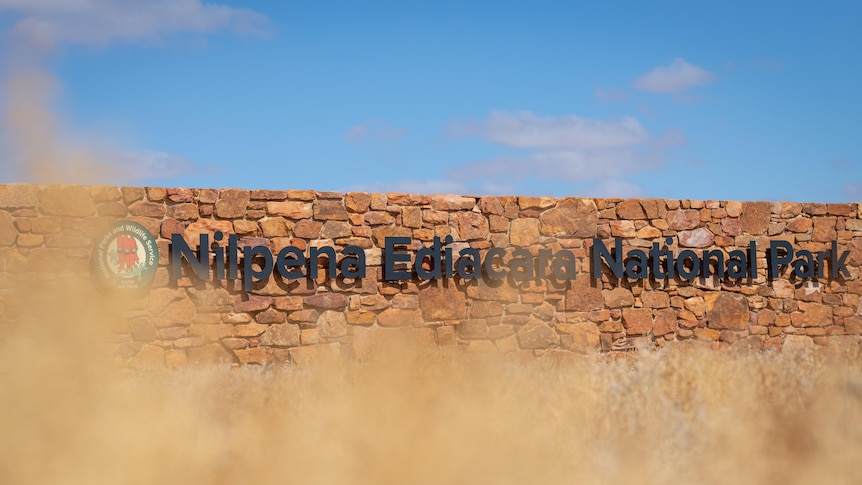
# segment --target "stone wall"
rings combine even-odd
[[[473,351],[501,352],[516,359],[564,352],[623,351],[640,346],[661,346],[684,341],[703,341],[720,348],[740,346],[767,349],[859,339],[862,334],[862,276],[862,207],[859,203],[838,204],[636,199],[599,199],[314,192],[309,190],[267,190],[0,185],[0,275],[5,283],[63,272],[88,280],[92,243],[111,222],[128,219],[144,225],[159,241],[160,267],[145,302],[114,328],[123,358],[181,366],[189,363],[219,361],[254,363],[302,362],[322,353],[363,354],[371,336],[408,330],[422,340]],[[240,236],[240,245],[269,245],[274,252],[285,246],[361,246],[370,266],[364,280],[329,279],[284,281],[274,277],[244,294],[240,282],[201,282],[190,273],[172,282],[168,272],[170,236],[178,232],[195,245],[199,234],[219,231]],[[578,258],[578,279],[562,284],[546,280],[491,285],[482,280],[383,282],[380,251],[386,236],[410,236],[415,250],[450,234],[457,248],[509,247],[568,249]],[[608,274],[598,283],[589,278],[591,238],[621,238],[628,250],[672,238],[671,249],[697,248],[746,249],[751,238],[758,241],[759,276],[749,281],[616,280]],[[799,249],[826,250],[829,242],[837,239],[840,250],[848,250],[850,277],[803,282],[786,277],[766,279],[765,253],[769,240],[784,239]],[[2,308],[4,325],[13,323],[22,311],[6,300]]]

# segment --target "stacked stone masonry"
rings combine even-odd
[[[247,364],[301,362],[322,354],[364,355],[369,340],[378,333],[410,331],[427,342],[474,351],[500,352],[516,359],[561,352],[613,352],[685,341],[704,341],[716,347],[778,349],[790,345],[823,345],[839,340],[858,342],[862,331],[862,206],[856,202],[839,204],[638,199],[618,199],[346,193],[288,190],[194,189],[149,187],[0,185],[0,255],[5,279],[64,271],[90,279],[91,244],[108,225],[119,220],[136,221],[148,229],[158,241],[161,266],[141,308],[126,313],[124,323],[114,329],[124,359],[179,365],[202,362],[231,362]],[[267,245],[275,252],[286,246],[358,246],[366,250],[368,276],[360,280],[328,279],[284,281],[274,277],[245,294],[239,282],[198,281],[192,274],[172,282],[168,272],[170,234],[181,233],[194,248],[199,234],[219,231],[240,236],[240,245]],[[382,279],[381,249],[386,236],[408,236],[415,250],[447,235],[453,236],[455,250],[469,246],[481,251],[491,247],[568,249],[577,256],[578,278],[562,284],[545,280],[491,286],[482,280],[462,280],[389,282]],[[674,240],[671,249],[697,248],[746,249],[751,238],[758,240],[758,277],[749,281],[616,280],[606,270],[602,282],[591,280],[589,255],[594,236],[605,239],[611,248],[615,237],[622,238],[624,249],[649,248],[654,241]],[[770,240],[786,240],[801,250],[824,251],[832,239],[849,252],[849,278],[799,282],[785,276],[770,281],[766,277],[765,251]],[[16,317],[8,300],[0,311],[8,324]]]

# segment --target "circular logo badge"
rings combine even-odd
[[[156,242],[152,235],[141,225],[135,222],[123,221],[114,224],[97,240],[93,252],[93,270],[97,279],[104,285],[111,288],[126,289],[139,289],[147,287],[152,281],[158,266],[158,251]]]

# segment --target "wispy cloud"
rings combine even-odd
[[[571,115],[559,117],[537,116],[528,111],[493,111],[486,121],[463,124],[454,130],[454,134],[461,136],[480,135],[489,142],[513,148],[578,149],[604,148],[626,146],[642,143],[647,139],[647,134],[641,125],[635,118],[627,117],[609,121],[594,120]]]
[[[353,126],[345,133],[344,137],[347,141],[355,143],[366,141],[377,141],[382,142],[391,141],[409,135],[409,131],[403,128],[393,127],[382,121],[370,120],[357,124]]]
[[[657,93],[677,93],[685,91],[693,87],[713,82],[716,78],[715,74],[701,67],[691,64],[680,58],[676,58],[672,63],[666,66],[660,66],[637,78],[634,82],[634,87],[641,91]]]
[[[203,3],[199,0],[0,0],[0,15],[9,14],[11,30],[5,33],[1,56],[4,75],[0,104],[3,109],[0,127],[0,155],[5,161],[0,167],[0,175],[6,180],[38,182],[124,183],[145,179],[170,178],[200,170],[200,166],[183,157],[158,151],[118,149],[112,141],[101,137],[83,136],[74,129],[74,124],[63,120],[55,108],[55,93],[59,84],[49,72],[48,55],[62,46],[76,44],[103,45],[115,42],[146,41],[181,32],[207,33],[224,30],[242,33],[262,34],[267,26],[267,18],[250,10]]]
[[[641,171],[658,169],[664,165],[667,149],[686,144],[685,136],[678,130],[671,130],[659,137],[651,137],[636,118],[628,117],[607,121],[584,118],[572,115],[557,117],[542,117],[523,111],[514,113],[495,111],[485,121],[460,124],[453,132],[462,136],[480,136],[492,143],[506,147],[531,150],[527,153],[502,156],[471,162],[449,169],[446,173],[448,178],[459,181],[482,180],[487,181],[504,180],[508,181],[535,178],[576,183],[624,177]]]
[[[862,182],[847,182],[844,187],[844,192],[846,196],[851,198],[855,200],[862,200]]]
[[[266,17],[248,9],[231,7],[215,4],[206,4],[198,0],[0,0],[0,12],[10,11],[20,16],[10,31],[14,38],[31,46],[52,47],[62,43],[85,44],[105,44],[116,41],[132,41],[151,38],[179,32],[195,32],[204,33],[225,30],[241,33],[259,34],[265,32],[268,22]]]

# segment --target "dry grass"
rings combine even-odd
[[[45,288],[30,293],[40,304],[29,311],[34,315],[3,345],[0,378],[0,483],[124,484],[129,483],[469,484],[546,483],[862,483],[862,469],[857,465],[862,443],[862,369],[858,349],[786,355],[671,350],[614,361],[591,356],[562,363],[511,364],[492,357],[477,357],[406,347],[385,352],[371,362],[322,362],[310,368],[200,368],[181,370],[122,371],[114,369],[100,346],[100,306],[87,294]]]

